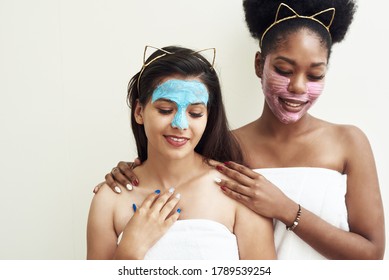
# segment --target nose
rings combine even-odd
[[[307,89],[306,80],[303,78],[305,77],[298,76],[296,77],[291,78],[288,87],[288,91],[291,93],[298,94],[302,94],[306,93]]]
[[[177,128],[181,130],[189,129],[188,128],[188,121],[186,115],[186,110],[179,109],[176,113],[171,124],[171,125],[173,128]]]

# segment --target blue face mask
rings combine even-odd
[[[169,100],[175,103],[177,107],[177,111],[172,122],[172,127],[176,127],[180,129],[188,129],[188,120],[186,114],[187,107],[192,104],[197,104],[201,103],[206,106],[208,102],[209,95],[207,90],[204,84],[198,81],[194,80],[177,80],[173,79],[165,82],[159,85],[154,91],[152,97],[152,103],[160,99],[164,99]]]

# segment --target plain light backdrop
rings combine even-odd
[[[256,40],[252,39],[245,24],[241,0],[33,0],[0,0],[0,189],[0,259],[86,259],[86,222],[93,189],[120,160],[132,161],[137,154],[129,124],[129,111],[126,104],[127,81],[141,68],[144,45],[160,47],[174,44],[197,49],[217,47],[216,67],[221,79],[225,103],[231,128],[236,128],[259,117],[263,104],[263,97],[259,80],[254,73],[254,57],[258,47]],[[334,47],[324,93],[310,112],[316,116],[336,123],[353,124],[359,127],[367,134],[375,155],[386,214],[389,218],[389,193],[387,186],[389,181],[388,124],[389,91],[387,85],[389,26],[387,22],[388,0],[361,1],[352,26],[344,42]]]

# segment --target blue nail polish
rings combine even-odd
[[[157,194],[160,194],[161,191],[159,190],[155,190],[156,195]]]
[[[179,207],[177,210],[178,213],[181,213],[181,209]]]
[[[134,212],[136,212],[137,207],[135,203],[132,205]]]

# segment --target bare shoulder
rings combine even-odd
[[[214,196],[216,190],[218,190],[215,181],[216,178],[222,178],[227,179],[224,175],[217,171],[215,167],[213,166],[205,165],[205,167],[202,172],[195,177],[190,180],[192,181],[188,182],[188,183],[191,188],[196,189],[199,191],[201,190],[207,192],[205,193],[211,194],[211,192]],[[220,164],[222,163],[217,163]]]
[[[368,143],[368,140],[365,134],[361,129],[354,125],[344,124],[337,124],[318,119],[315,119],[315,125],[316,129],[322,130],[323,134],[332,138],[347,146],[353,143],[358,144]]]
[[[344,135],[350,139],[361,140],[367,140],[367,136],[365,134],[361,129],[356,126],[352,125],[338,125],[340,130],[342,131]]]
[[[361,129],[354,125],[336,124],[327,123],[324,127],[324,129],[321,133],[323,141],[325,141],[322,146],[325,147],[326,143],[331,145],[330,151],[336,151],[337,155],[342,155],[343,160],[343,171],[349,175],[352,170],[355,172],[359,173],[363,170],[370,170],[370,172],[376,172],[371,168],[374,168],[374,158],[370,143],[367,136]]]
[[[89,211],[88,224],[88,229],[89,235],[95,231],[102,229],[107,229],[111,223],[113,216],[113,212],[114,214],[116,200],[118,195],[113,192],[107,184],[103,183],[100,187],[99,191],[95,194],[92,200]]]
[[[114,209],[113,208],[117,200],[119,195],[114,192],[104,181],[103,183],[99,184],[100,186],[99,191],[93,196],[91,207],[104,207],[105,210],[108,210],[110,208]]]
[[[217,171],[214,167],[208,170],[205,176],[201,179],[207,182],[204,186],[207,186],[206,189],[209,194],[215,202],[224,204],[225,210],[227,210],[227,207],[235,213],[236,216],[240,210],[240,213],[247,211],[252,212],[252,211],[238,201],[231,198],[227,196],[222,192],[220,188],[214,181],[218,178],[230,181],[234,181],[234,180]],[[255,216],[254,213],[251,213]]]
[[[370,146],[369,141],[366,135],[361,129],[356,126],[352,125],[346,125],[334,124],[333,127],[334,132],[337,137],[337,139],[341,140],[341,144],[348,149],[359,148]]]
[[[87,259],[112,259],[116,245],[117,236],[113,224],[114,207],[116,199],[115,193],[104,183],[93,197],[89,212],[87,226]]]
[[[97,185],[98,187],[99,185],[99,191],[96,193],[94,197],[96,197],[100,199],[106,199],[110,197],[113,198],[115,197],[115,193],[112,190],[106,183],[107,182],[103,182]]]

